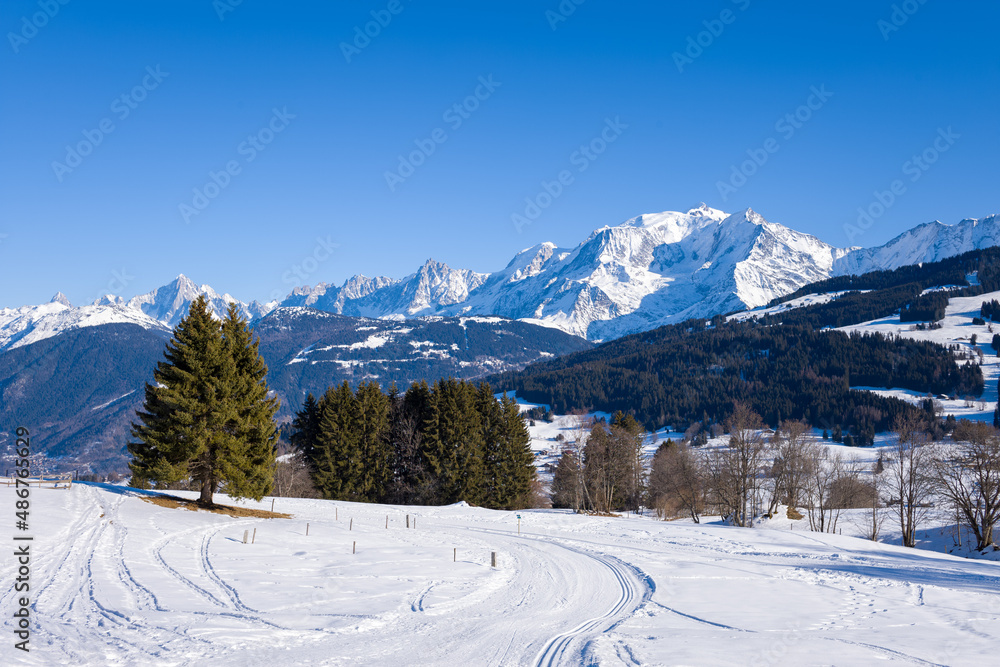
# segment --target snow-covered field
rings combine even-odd
[[[1000,644],[1000,565],[785,527],[745,529],[662,521],[641,517],[596,518],[549,510],[521,512],[520,535],[516,514],[458,506],[407,508],[278,498],[275,509],[295,515],[290,519],[245,519],[157,506],[120,487],[75,484],[71,490],[32,490],[31,654],[12,649],[15,563],[9,548],[0,560],[1,604],[7,622],[3,664],[36,665],[283,665],[304,664],[437,665],[664,664],[733,665],[764,664],[995,664]],[[13,489],[0,488],[0,506],[14,507]],[[256,529],[255,544],[242,544],[244,531]],[[490,568],[490,552],[497,552],[498,568]],[[269,500],[250,506],[269,510]],[[4,528],[8,546],[13,529]]]

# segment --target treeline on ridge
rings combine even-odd
[[[820,331],[804,325],[763,326],[756,322],[724,322],[717,317],[709,328],[703,320],[695,320],[612,341],[597,348],[529,366],[522,371],[496,375],[491,381],[502,390],[514,390],[526,400],[550,405],[557,414],[581,409],[631,413],[647,428],[723,422],[730,414],[734,401],[744,402],[773,426],[787,419],[802,419],[816,427],[850,429],[855,441],[868,445],[875,432],[887,430],[895,419],[918,409],[904,402],[867,392],[850,390],[850,386],[899,387],[922,393],[980,395],[985,384],[978,364],[958,365],[948,350],[935,344],[882,335]]]
[[[1000,290],[1000,246],[972,251],[931,263],[908,265],[892,270],[875,271],[860,275],[839,276],[811,283],[787,295],[775,299],[767,305],[770,307],[808,295],[847,291],[866,290],[872,291],[898,287],[914,283],[920,286],[920,290],[938,286],[953,285],[972,290],[959,296],[975,296],[979,294]],[[978,273],[978,285],[972,286],[965,276]]]

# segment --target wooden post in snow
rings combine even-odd
[[[496,552],[491,552],[491,565],[492,569],[497,567],[497,563]]]
[[[243,544],[247,544],[249,536],[249,530],[245,530],[244,533],[243,540]]]
[[[351,518],[350,521],[349,526],[349,530],[352,530],[353,524],[353,518]]]
[[[410,527],[410,517],[407,513],[406,518],[406,528],[409,529]]]
[[[275,500],[276,499],[272,498],[271,512],[273,513],[274,510],[274,506]]]
[[[453,562],[457,562],[457,548],[454,548],[453,553]]]
[[[253,530],[253,535],[251,540],[251,544],[254,544],[255,542],[256,528],[255,526]]]
[[[307,521],[306,532],[306,536],[310,535],[309,534],[309,524]]]
[[[352,554],[356,554],[356,541],[353,542],[352,550]]]

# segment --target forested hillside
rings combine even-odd
[[[835,331],[820,331],[806,325],[765,326],[757,322],[725,322],[717,317],[713,327],[697,320],[610,342],[593,350],[534,365],[520,372],[500,374],[491,380],[499,389],[514,390],[528,401],[551,404],[553,411],[591,410],[632,412],[646,428],[683,427],[697,421],[721,422],[729,416],[734,401],[745,401],[772,426],[787,418],[803,419],[817,427],[850,429],[864,444],[876,432],[888,429],[897,416],[917,409],[900,401],[850,389],[850,385],[900,387],[920,392],[980,395],[983,390],[983,377],[977,364],[957,365],[949,351],[939,345],[872,334],[846,334]]]

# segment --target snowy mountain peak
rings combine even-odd
[[[50,303],[58,303],[68,307],[72,307],[70,302],[68,298],[60,291],[54,295],[50,301]]]
[[[496,315],[550,326],[594,340],[605,340],[687,319],[755,307],[823,278],[935,261],[975,249],[1000,245],[1000,217],[969,218],[951,226],[936,221],[916,226],[879,248],[836,248],[815,237],[769,221],[752,209],[730,214],[702,204],[685,212],[671,211],[643,214],[617,225],[598,228],[572,250],[547,242],[520,251],[503,270],[487,274],[452,267],[431,257],[417,271],[401,279],[355,275],[338,288],[327,283],[295,288],[283,302],[245,304],[181,274],[171,283],[128,300],[109,294],[86,308],[103,308],[100,318],[74,307],[59,293],[47,305],[0,310],[0,348],[30,328],[39,335],[59,333],[59,327],[119,318],[148,326],[175,327],[198,294],[205,294],[216,317],[222,317],[230,303],[237,303],[246,319],[261,318],[276,307],[307,307],[344,315],[395,319],[431,315]],[[31,324],[42,317],[50,318],[43,327]]]

